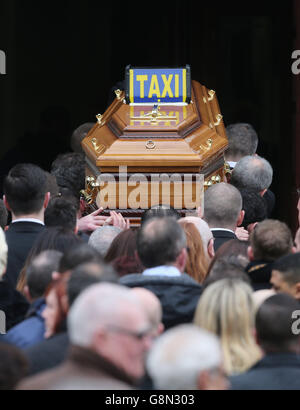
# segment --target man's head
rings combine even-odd
[[[205,191],[204,198],[204,218],[210,228],[221,228],[235,230],[236,226],[239,226],[242,222],[244,214],[242,210],[242,198],[238,189],[231,185],[226,183],[220,183],[212,186]]]
[[[7,264],[8,248],[6,241],[5,235],[1,227],[0,229],[0,280],[1,280],[6,271]]]
[[[7,224],[8,220],[8,213],[3,200],[1,198],[0,200],[0,227],[4,230]]]
[[[68,326],[70,341],[74,345],[89,349],[106,359],[124,371],[134,379],[138,379],[144,375],[144,357],[151,344],[151,339],[148,334],[151,327],[149,322],[138,300],[131,290],[125,287],[114,284],[102,283],[91,286],[80,294],[70,310],[68,318]]]
[[[225,154],[226,161],[238,162],[242,157],[255,154],[257,149],[258,143],[258,137],[256,132],[253,127],[249,124],[245,123],[238,123],[232,124],[226,127],[226,132],[228,140],[228,148]]]
[[[11,169],[5,179],[3,185],[4,195],[4,201],[8,210],[11,210],[13,216],[17,217],[38,214],[44,211],[49,201],[50,194],[47,194],[46,190],[47,184],[47,180],[46,173],[38,166],[31,164],[18,164]]]
[[[288,293],[295,298],[300,300],[300,253],[293,253],[280,258],[274,262],[272,269],[272,273],[271,282],[275,291],[280,292]]]
[[[202,390],[217,389],[226,389],[228,385],[227,381],[222,373],[222,356],[220,344],[216,336],[191,324],[181,325],[167,331],[156,340],[147,358],[147,369],[152,379],[156,389],[169,390],[183,390],[198,389]]]
[[[154,293],[149,290],[145,288],[141,288],[137,287],[138,288],[132,288],[132,291],[139,300],[142,306],[145,311],[149,321],[152,327],[152,337],[156,337],[163,332],[164,326],[162,323],[162,307],[160,301]]]
[[[106,225],[98,228],[92,233],[89,239],[89,245],[99,252],[103,258],[104,257],[105,257],[110,246],[113,241],[118,234],[122,232],[122,229],[118,227],[110,225]]]
[[[299,332],[293,332],[293,323],[296,317],[294,312],[299,312],[299,302],[289,295],[281,293],[267,298],[261,305],[256,314],[256,335],[257,341],[265,353],[283,353],[294,352],[299,353]]]
[[[246,229],[250,232],[254,229],[257,223],[267,219],[268,213],[267,203],[264,197],[257,192],[247,189],[241,189],[240,191],[242,196],[243,204],[243,209],[245,213],[244,219],[242,225]]]
[[[27,298],[31,301],[40,298],[44,296],[47,289],[52,280],[52,276],[53,272],[58,270],[59,263],[63,254],[61,252],[54,250],[47,250],[40,253],[39,255],[35,257],[26,270],[26,284],[25,291]]]
[[[214,254],[214,238],[212,233],[207,223],[202,218],[194,216],[188,216],[179,220],[184,220],[184,221],[193,223],[196,227],[201,237],[205,252],[210,259],[213,258]]]
[[[76,202],[62,197],[58,197],[50,200],[46,210],[44,220],[46,226],[51,227],[56,226],[60,226],[73,231],[77,231],[77,209]]]
[[[78,266],[85,263],[92,262],[103,264],[103,259],[99,253],[92,247],[86,243],[81,243],[76,246],[72,247],[65,252],[61,260],[59,265],[58,272],[61,274],[74,269]]]
[[[273,171],[272,167],[269,162],[265,159],[261,157],[257,156],[246,156],[241,159],[236,165],[232,172],[230,183],[239,189],[249,189],[254,191],[263,195],[270,186],[272,182],[273,175]]]
[[[146,268],[150,268],[165,265],[175,265],[182,273],[184,270],[187,256],[186,251],[186,239],[184,231],[174,218],[153,218],[146,222],[140,229],[137,236],[137,249],[139,257],[142,263]]]
[[[255,228],[250,235],[250,246],[248,250],[248,255],[250,260],[263,260],[269,262],[274,261],[282,256],[289,254],[293,251],[293,241],[291,232],[288,226],[284,223],[277,220],[267,219],[257,224]]]
[[[75,129],[71,136],[71,142],[70,142],[72,150],[76,153],[83,153],[83,150],[81,144],[82,141],[86,136],[91,129],[95,124],[96,123],[84,123]]]
[[[153,218],[156,218],[171,217],[177,220],[178,218],[179,220],[180,216],[179,212],[172,207],[167,205],[155,205],[149,209],[144,212],[141,219],[141,225]]]

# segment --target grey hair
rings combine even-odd
[[[175,327],[167,331],[156,340],[148,356],[146,366],[156,389],[169,390],[178,390],[197,389],[197,379],[200,373],[205,370],[210,371],[220,367],[222,359],[220,343],[217,337],[211,333],[196,326],[191,324],[183,324]]]
[[[90,236],[88,244],[98,251],[101,255],[104,258],[111,244],[114,239],[122,230],[121,228],[109,225],[105,226],[102,226],[96,229]]]
[[[228,140],[228,148],[225,154],[227,160],[230,159],[235,159],[237,160],[245,156],[250,155],[254,155],[256,152],[258,144],[258,138],[257,134],[251,124],[245,123],[238,123],[232,124],[226,127],[226,132]]]
[[[273,174],[273,170],[271,164],[265,159],[259,156],[246,156],[239,161],[236,165],[232,172],[231,180],[230,183],[238,188],[251,189],[257,192],[260,192],[265,189],[268,189],[272,182]]]
[[[230,229],[235,228],[239,214],[242,209],[242,197],[238,189],[231,185],[226,183],[220,183],[212,186],[205,191],[204,198],[204,218],[210,227],[211,228],[228,228]]]

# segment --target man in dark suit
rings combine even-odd
[[[214,236],[214,249],[215,251],[224,243],[232,239],[237,239],[235,232],[236,227],[242,224],[244,216],[244,212],[242,209],[242,198],[240,192],[232,185],[225,183],[220,183],[210,187],[205,191],[204,198],[204,219],[208,224]]]
[[[299,349],[300,345],[299,308],[299,302],[289,295],[281,293],[270,297],[260,306],[256,316],[256,333],[257,341],[264,353],[264,357],[245,373],[231,377],[231,389],[236,390],[300,390],[300,364]]]
[[[11,211],[12,221],[6,233],[6,239],[8,246],[8,261],[5,279],[9,281],[15,288],[19,274],[32,247],[38,235],[44,228],[44,212],[49,202],[50,194],[47,190],[47,180],[46,173],[38,166],[31,164],[18,164],[11,169],[4,181],[4,202],[8,210]]]

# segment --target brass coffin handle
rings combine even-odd
[[[214,90],[210,90],[208,93],[209,97],[208,98],[204,97],[203,98],[204,103],[207,103],[208,101],[212,101],[215,95],[215,91]]]
[[[216,122],[212,123],[214,124],[210,123],[209,127],[210,125],[210,128],[214,128],[212,127],[220,125],[221,121],[222,121],[223,117],[221,114],[217,114],[216,118]]]
[[[151,140],[147,141],[145,145],[147,149],[154,149],[156,146],[155,142]]]

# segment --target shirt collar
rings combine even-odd
[[[218,230],[227,231],[235,234],[235,232],[229,229],[223,228],[211,228],[211,230],[212,232],[217,230],[220,231]]]
[[[44,226],[44,222],[41,221],[41,220],[33,218],[18,218],[20,219],[16,219],[10,223],[23,222],[31,222],[40,224]]]
[[[176,277],[181,276],[181,274],[179,270],[174,266],[162,265],[163,266],[159,266],[152,268],[151,268],[144,270],[142,274],[145,276],[163,276]]]
[[[234,168],[236,166],[237,162],[229,161],[226,162],[229,164],[230,168]]]

